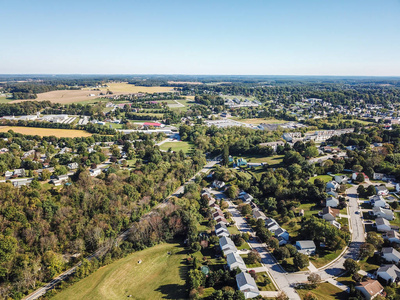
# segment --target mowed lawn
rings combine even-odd
[[[318,300],[323,300],[344,299],[348,299],[348,294],[337,287],[329,283],[321,283],[316,289],[312,290],[306,290],[298,289],[297,291],[302,300],[305,296],[308,292],[310,292],[316,296]]]
[[[246,159],[248,163],[268,163],[270,167],[275,167],[281,164],[283,160],[284,155],[275,155],[273,156],[240,156],[245,159]]]
[[[275,119],[271,119],[255,118],[247,119],[235,118],[231,118],[241,122],[248,124],[256,125],[263,124],[281,124],[288,123],[288,121]]]
[[[68,137],[72,138],[77,137],[87,137],[93,135],[90,133],[82,130],[64,129],[42,128],[30,127],[8,126],[0,126],[0,132],[8,132],[9,130],[13,130],[14,132],[23,134],[28,135],[51,136],[62,137]]]
[[[185,283],[187,272],[187,268],[185,260],[187,256],[183,247],[176,243],[165,243],[132,254],[100,269],[99,270],[56,295],[53,299],[58,300],[62,300],[83,299],[87,300],[110,299],[127,299],[129,295],[133,295],[128,299],[186,299],[187,295]]]
[[[186,154],[190,153],[193,149],[193,145],[187,142],[183,141],[179,141],[175,142],[167,142],[159,146],[161,150],[163,150],[167,151],[171,148],[173,152],[178,152],[181,150]]]
[[[317,175],[319,176],[311,177],[309,180],[309,182],[314,183],[314,182],[317,178],[322,180],[326,183],[333,180],[333,177],[329,175]]]

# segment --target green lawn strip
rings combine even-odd
[[[241,234],[240,233],[240,232],[236,226],[231,226],[227,227],[230,234],[231,235]]]
[[[277,291],[277,290],[268,274],[265,272],[260,272],[255,274],[257,275],[256,283],[260,291]]]
[[[348,294],[344,291],[337,287],[329,283],[325,282],[318,285],[318,287],[312,290],[300,289],[297,290],[297,291],[302,300],[305,296],[309,291],[313,294],[320,300],[342,299],[348,299]]]
[[[380,262],[378,261],[377,260],[375,256],[372,257],[358,261],[361,268],[361,270],[363,270],[369,273],[374,273],[380,266]]]
[[[400,213],[398,212],[394,212],[395,218],[394,220],[390,221],[390,224],[395,226],[399,226],[400,228]]]
[[[186,154],[190,153],[194,148],[193,149],[193,145],[188,142],[182,141],[179,141],[175,142],[166,142],[159,146],[161,150],[163,150],[168,151],[171,147],[171,150],[175,152],[179,152],[181,150]]]
[[[84,299],[88,300],[95,299],[121,299],[126,298],[130,295],[134,295],[135,299],[187,299],[186,282],[188,268],[186,261],[187,253],[181,245],[177,243],[164,243],[132,254],[100,269],[56,295],[53,299],[59,300],[66,299]]]
[[[302,203],[304,204],[300,204],[298,208],[297,206],[297,212],[301,212],[299,211],[303,209],[304,211],[304,215],[307,219],[308,218],[314,215],[315,216],[317,216],[319,211],[323,210],[322,209],[322,208],[313,203]]]
[[[320,267],[324,266],[338,257],[342,251],[342,249],[334,251],[325,250],[321,249],[318,249],[317,252],[318,256],[312,256],[311,255],[310,260],[316,268],[320,268]]]
[[[314,183],[315,180],[318,179],[325,181],[323,182],[328,182],[333,180],[333,177],[329,175],[317,175],[319,176],[311,177],[309,180],[309,182]]]

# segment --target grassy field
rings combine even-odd
[[[309,180],[309,182],[314,183],[315,179],[318,179],[316,178],[323,180],[324,182],[328,182],[333,180],[333,177],[329,175],[319,175],[315,177],[311,177]]]
[[[275,167],[280,164],[281,164],[284,156],[282,155],[274,155],[276,156],[271,156],[267,157],[263,156],[242,156],[242,158],[246,159],[248,163],[268,163],[271,167]]]
[[[315,267],[318,268],[324,266],[335,259],[339,256],[343,249],[342,249],[335,251],[325,251],[320,249],[316,252],[320,255],[319,256],[318,258],[312,257],[310,257],[310,260]]]
[[[265,124],[281,124],[288,123],[288,121],[275,119],[266,119],[258,118],[246,119],[242,119],[238,117],[235,117],[231,119],[248,124],[256,125],[264,123]]]
[[[7,126],[0,126],[0,132],[6,132],[10,130],[12,130],[15,132],[27,135],[51,136],[62,137],[72,137],[70,138],[79,137],[84,137],[91,136],[92,134],[88,132],[80,130],[64,129],[43,128],[29,127]]]
[[[187,142],[183,141],[178,141],[180,142],[167,142],[158,147],[162,150],[168,151],[170,147],[172,150],[173,151],[177,152],[181,150],[185,153],[187,154],[191,152],[193,149],[193,145]]]
[[[5,97],[0,97],[0,103],[8,103],[12,101],[12,100]]]
[[[58,300],[62,300],[83,299],[87,300],[108,299],[123,299],[131,295],[131,299],[187,299],[185,282],[187,269],[184,259],[186,258],[185,252],[181,246],[176,244],[162,244],[130,255],[100,269],[88,277],[82,280],[56,295],[53,299]],[[168,256],[168,252],[173,253]],[[141,259],[142,263],[138,263]]]
[[[309,291],[313,294],[320,300],[344,299],[348,299],[348,294],[337,287],[329,283],[324,283],[319,284],[319,285],[316,289],[312,290],[303,290],[301,289],[297,290],[298,293],[302,300],[305,296]]]
[[[108,87],[106,88],[100,88],[101,91],[105,92],[108,90],[112,91],[115,94],[138,93],[142,92],[143,93],[156,93],[173,92],[173,87],[162,87],[158,86],[150,87],[141,86],[137,86],[124,82],[121,82],[117,83],[107,83]]]

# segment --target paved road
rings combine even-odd
[[[42,296],[48,291],[52,289],[63,280],[67,279],[70,275],[74,273],[77,268],[82,264],[78,262],[78,264],[64,272],[45,285],[24,298],[24,300],[33,300],[37,299]],[[211,170],[214,165],[219,162],[218,158],[210,161],[194,176],[185,183],[186,184],[193,181],[196,176],[202,172],[207,174]],[[99,249],[91,255],[86,258],[90,260],[95,257],[99,257],[103,255],[109,249],[108,245]],[[126,239],[128,236],[130,228],[119,235],[114,243],[118,243]],[[164,200],[164,202],[167,202],[169,197],[176,195],[177,196],[184,192],[184,185],[180,186],[174,193]]]
[[[265,269],[271,276],[280,290],[284,291],[289,298],[290,299],[301,299],[293,287],[291,287],[291,283],[292,283],[287,275],[288,275],[276,261],[274,257],[266,250],[266,245],[259,242],[255,239],[253,239],[248,243],[251,247],[259,252],[262,259],[262,263]],[[254,234],[251,228],[246,221],[240,214],[236,207],[232,202],[228,201],[229,205],[228,211],[232,214],[232,217],[236,225],[241,232],[246,232],[252,235]]]
[[[347,291],[347,287],[337,282],[334,278],[340,275],[345,271],[343,265],[346,258],[358,259],[359,249],[362,243],[365,242],[365,235],[363,223],[361,218],[361,214],[355,213],[360,211],[358,201],[357,188],[356,184],[347,190],[347,195],[349,199],[348,206],[349,218],[352,235],[350,244],[342,256],[326,267],[318,270],[316,273],[320,275],[322,280],[327,280],[338,287]],[[309,272],[288,273],[278,264],[273,256],[268,252],[265,244],[260,243],[254,239],[249,242],[250,246],[258,251],[262,258],[263,265],[269,272],[275,281],[276,285],[283,291],[285,292],[290,299],[301,299],[293,287],[296,283],[306,282]],[[242,232],[247,232],[253,235],[251,227],[247,224],[246,220],[242,217],[232,202],[228,201],[229,205],[228,211],[231,213],[238,229]]]
[[[333,158],[335,156],[339,157],[343,157],[347,155],[346,154],[345,152],[341,152],[337,154],[332,154],[320,157],[312,158],[307,161],[311,164],[314,163],[320,163],[326,160]]]

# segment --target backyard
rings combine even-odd
[[[166,142],[159,146],[161,150],[167,151],[170,149],[175,152],[179,152],[181,150],[186,154],[188,154],[194,149],[192,144],[188,142],[182,141],[177,141],[175,142]]]

